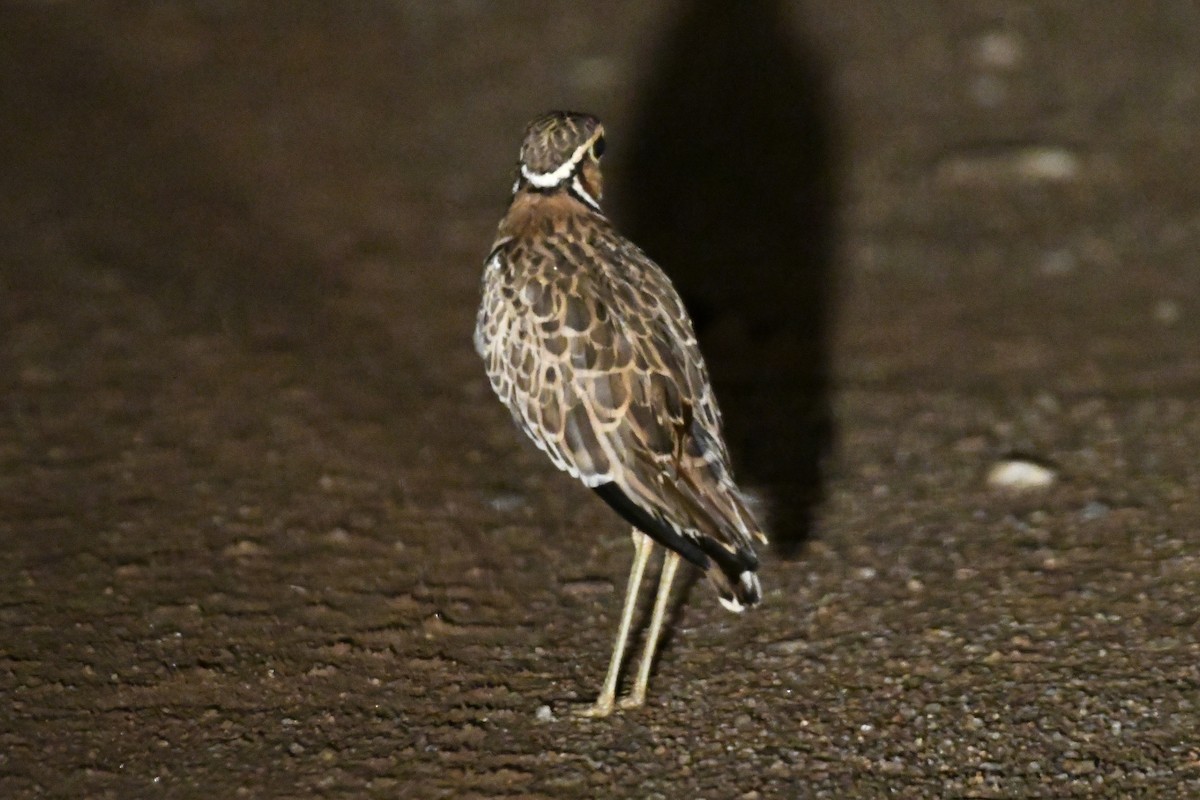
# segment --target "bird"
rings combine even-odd
[[[768,538],[733,476],[720,413],[689,315],[669,278],[653,260],[619,232],[603,211],[600,161],[606,146],[605,131],[598,117],[582,112],[552,111],[534,118],[525,128],[510,202],[485,261],[474,339],[491,386],[517,425],[555,465],[593,491],[632,527],[634,557],[609,666],[597,701],[579,712],[586,717],[605,717],[616,709],[643,706],[674,576],[682,560],[703,571],[723,607],[738,613],[763,599],[754,544]],[[665,550],[653,610],[634,686],[618,703],[615,695],[643,575],[655,545]]]

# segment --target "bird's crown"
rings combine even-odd
[[[552,111],[538,117],[528,124],[520,152],[520,169],[522,178],[537,189],[545,189],[562,184],[574,176],[582,164],[589,159],[598,160],[604,151],[604,131],[599,119],[589,114],[566,111]]]

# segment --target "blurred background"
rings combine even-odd
[[[1129,3],[621,0],[609,2],[156,2],[3,0],[0,4],[0,385],[0,681],[14,714],[0,725],[0,794],[129,796],[169,784],[430,796],[618,796],[779,795],[796,781],[846,797],[908,786],[908,796],[1014,796],[1052,786],[1193,786],[1197,638],[1200,342],[1200,8],[1188,0]],[[470,343],[483,259],[505,204],[524,122],[551,107],[592,111],[608,128],[605,205],[622,228],[670,273],[692,311],[725,413],[738,476],[765,498],[775,539],[764,570],[769,603],[746,620],[723,617],[702,585],[682,595],[653,690],[664,706],[605,728],[539,722],[534,710],[586,699],[601,674],[629,552],[620,523],[525,444],[489,391]],[[983,481],[989,465],[1016,452],[1051,466],[1055,485],[1034,495],[996,492]],[[1047,696],[1021,664],[1031,663],[1065,695]]]

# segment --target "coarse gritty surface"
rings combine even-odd
[[[55,3],[7,0],[0,11],[0,373],[5,399],[0,431],[0,797],[1200,797],[1200,465],[1200,188],[1200,16],[1187,0],[1137,4],[1074,2],[747,4],[742,44],[722,51],[719,27],[689,4],[627,0],[590,6],[552,2]],[[598,113],[609,132],[609,206],[639,242],[671,229],[652,251],[695,305],[741,478],[769,488],[778,517],[802,501],[764,442],[796,445],[791,402],[819,391],[835,432],[810,530],[789,556],[763,553],[763,607],[742,617],[725,613],[702,581],[684,591],[644,709],[590,722],[568,712],[598,691],[631,552],[625,525],[522,440],[489,390],[470,342],[483,257],[503,207],[523,123],[537,112],[565,105]],[[831,132],[821,148],[765,130],[672,175],[683,197],[727,207],[731,229],[694,227],[718,244],[757,224],[747,260],[701,271],[687,263],[688,215],[637,203],[664,173],[636,167],[635,151],[668,129],[679,150],[734,126],[732,108],[783,85],[803,61],[813,93],[786,101]],[[696,55],[748,59],[759,81],[707,84],[707,111],[666,116],[669,100],[687,98]],[[1038,493],[1010,494],[986,486],[988,467],[1013,451],[1053,464],[1060,480]],[[830,190],[809,204],[761,188],[816,151]],[[797,250],[809,270],[766,269],[754,254],[826,236],[827,258]],[[715,180],[724,163],[738,164],[744,192]],[[802,387],[788,369],[816,364]]]

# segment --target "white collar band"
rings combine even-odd
[[[549,188],[561,184],[573,173],[587,151],[594,143],[590,140],[577,148],[569,160],[565,162],[552,172],[544,173],[537,173],[530,171],[526,165],[521,165],[521,175],[533,186],[540,189]]]

